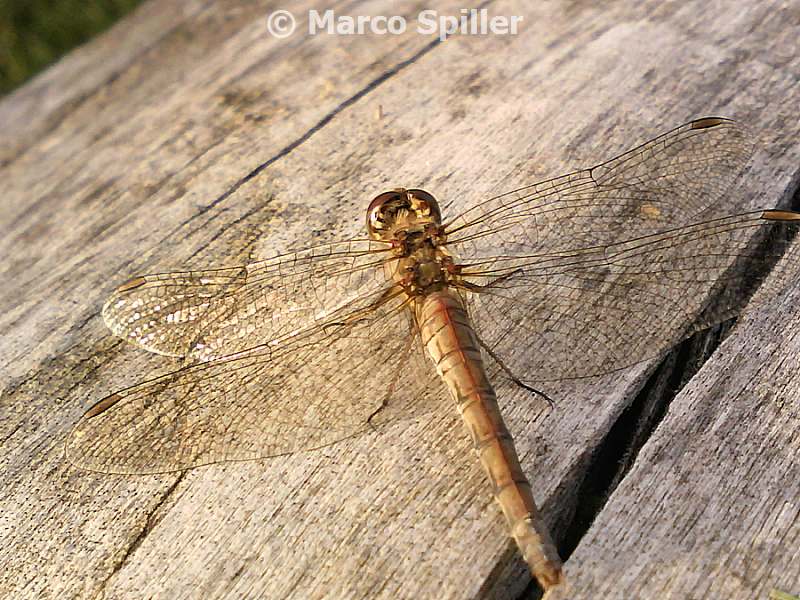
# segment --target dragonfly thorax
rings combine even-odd
[[[451,258],[441,249],[428,246],[420,248],[409,256],[399,259],[395,279],[403,289],[408,296],[423,296],[433,292],[438,291],[449,285],[456,271]]]
[[[457,270],[451,257],[444,247],[445,238],[439,206],[434,197],[424,190],[399,188],[380,194],[370,203],[367,216],[367,228],[372,239],[391,243],[396,260],[393,278],[409,296],[421,296],[441,289],[449,285]]]
[[[402,230],[396,232],[394,251],[397,258],[397,268],[395,279],[409,296],[422,296],[441,289],[455,282],[460,272],[452,257],[443,244],[444,237],[440,232],[440,227],[429,224],[422,229]]]

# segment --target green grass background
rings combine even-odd
[[[0,95],[6,94],[70,50],[108,27],[143,0],[0,0]]]

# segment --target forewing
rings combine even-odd
[[[689,122],[617,157],[594,167],[521,188],[485,201],[461,214],[446,225],[448,245],[466,264],[477,258],[517,256],[537,252],[550,252],[607,244],[626,237],[644,235],[697,221],[702,213],[717,205],[752,153],[754,144],[748,131],[740,124],[728,119],[709,117]]]
[[[153,473],[174,471],[217,462],[257,459],[325,446],[398,419],[416,416],[434,408],[448,397],[430,362],[425,359],[407,311],[398,295],[370,311],[357,311],[349,317],[332,320],[275,344],[265,343],[234,355],[202,362],[113,394],[92,407],[75,427],[67,442],[66,451],[69,461],[88,470],[119,473]]]
[[[770,277],[756,298],[761,303],[798,275],[800,263],[797,244],[792,244],[800,219],[799,213],[780,211],[761,211],[718,219],[608,245],[522,257],[482,272],[480,265],[464,272],[466,280],[483,289],[469,294],[468,306],[476,331],[513,372],[523,380],[542,381],[580,378],[608,373],[658,355],[694,331],[738,314],[769,273]]]
[[[386,283],[382,265],[388,254],[388,245],[364,240],[354,240],[316,247],[239,267],[141,276],[131,279],[113,293],[102,309],[104,320],[115,334],[151,352],[206,361],[247,349],[258,344],[309,329],[330,319],[332,315],[365,307],[381,294]]]

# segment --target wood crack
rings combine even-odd
[[[735,318],[709,329],[695,334],[671,350],[658,366],[632,402],[621,414],[592,454],[586,465],[584,477],[577,490],[575,500],[576,513],[568,526],[559,546],[559,551],[566,561],[575,549],[614,491],[634,464],[641,449],[650,438],[663,419],[672,401],[712,355],[734,325]]]
[[[167,512],[162,510],[165,504],[179,484],[183,481],[187,472],[183,471],[178,473],[177,477],[159,498],[147,515],[144,525],[138,534],[133,538],[125,549],[122,555],[116,563],[107,577],[101,582],[95,598],[103,597],[105,593],[107,585],[124,566],[128,560],[136,551],[150,532],[157,526],[163,516]]]
[[[365,86],[337,105],[302,135],[288,144],[274,155],[264,162],[260,164],[238,180],[228,189],[211,202],[176,227],[170,235],[174,234],[182,230],[193,221],[227,199],[245,184],[256,177],[267,168],[303,144],[334,119],[338,115],[390,79],[414,63],[441,43],[440,39],[435,39],[424,46],[412,56],[405,60],[400,62],[374,79]]]

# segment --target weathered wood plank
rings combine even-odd
[[[728,208],[775,204],[785,195],[798,162],[798,62],[788,21],[797,16],[790,5],[751,2],[606,4],[601,10],[577,3],[495,3],[491,13],[525,17],[518,37],[454,37],[440,44],[418,35],[269,38],[263,18],[275,5],[232,2],[147,5],[127,26],[152,35],[148,50],[107,37],[81,50],[82,71],[96,74],[63,100],[53,100],[53,89],[66,90],[77,72],[64,61],[43,75],[50,88],[32,93],[40,79],[0,103],[0,120],[15,127],[3,147],[0,261],[8,284],[0,292],[4,395],[0,399],[1,499],[0,589],[8,597],[70,596],[416,598],[513,597],[530,579],[514,551],[456,415],[446,414],[311,453],[264,462],[197,469],[182,475],[134,478],[84,474],[62,463],[61,442],[86,405],[109,392],[176,365],[110,339],[98,315],[103,300],[117,283],[136,273],[241,262],[277,249],[359,233],[365,204],[375,193],[396,185],[424,186],[455,208],[497,191],[599,161],[692,116],[723,113],[747,122],[761,134],[763,147]],[[647,365],[625,373],[550,391],[560,402],[552,412],[502,386],[499,391],[526,470],[558,538],[571,519],[577,489],[593,452],[641,384]],[[631,524],[629,512],[610,513],[609,536],[597,526],[567,567],[576,584],[596,585],[589,571],[597,567],[611,586],[624,562],[610,562],[609,549]],[[350,8],[360,14],[395,14],[397,4],[377,2]],[[667,520],[648,532],[667,543]],[[726,530],[709,520],[709,535]],[[455,14],[461,6],[452,3],[440,11]],[[745,480],[738,464],[730,477]],[[419,9],[403,5],[408,17]]]
[[[798,394],[797,288],[758,312],[747,316],[670,406],[668,414],[640,453],[634,467],[617,488],[568,563],[569,588],[547,595],[553,598],[767,598],[772,588],[798,593],[800,583],[800,471],[796,459],[800,446],[800,401]]]

